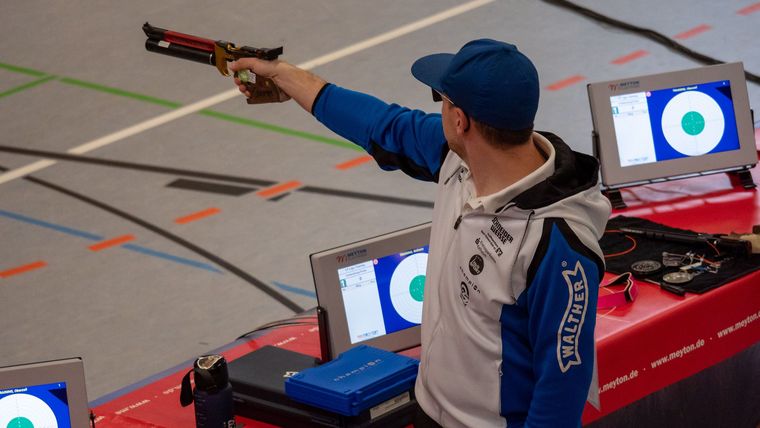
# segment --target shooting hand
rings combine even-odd
[[[251,94],[246,84],[237,77],[237,73],[243,70],[248,70],[261,77],[273,79],[277,75],[275,69],[280,61],[275,60],[271,61],[262,60],[255,58],[242,58],[229,64],[228,68],[236,74],[234,80],[239,89],[246,97],[250,98]]]
[[[252,58],[242,58],[229,64],[229,69],[235,72],[243,70],[250,70],[259,77],[271,79],[277,87],[294,100],[307,111],[311,112],[312,106],[317,94],[327,84],[324,80],[308,71],[297,67],[286,62],[277,60],[269,61]],[[236,77],[235,82],[241,92],[248,98],[252,97],[247,86]]]

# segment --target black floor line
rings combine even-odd
[[[271,198],[267,199],[268,201],[275,202],[279,201],[289,195],[290,195],[289,191],[288,193],[284,193]]]
[[[269,187],[278,183],[274,181],[197,171],[112,160],[31,149],[0,145],[0,152],[4,152],[25,155],[106,166],[191,177],[202,178],[247,184],[263,187]],[[427,208],[433,208],[433,202],[357,192],[311,186],[305,186],[294,190],[302,192],[371,201]]]
[[[150,172],[209,179],[247,184],[263,187],[268,187],[278,183],[274,181],[212,173],[175,168],[142,164],[76,155],[39,150],[22,148],[0,145],[0,152],[4,152],[48,158],[68,161],[84,163]]]
[[[211,182],[185,179],[177,179],[165,185],[166,187],[179,189],[196,191],[233,196],[241,196],[257,190],[259,188],[236,186]]]
[[[379,202],[389,203],[413,206],[427,208],[433,208],[433,202],[401,198],[389,196],[377,195],[341,190],[310,186],[304,186],[296,190],[303,192],[358,199],[369,200]]]
[[[149,230],[213,262],[254,286],[296,313],[301,313],[304,309],[263,282],[227,261],[195,245],[188,241],[146,221],[104,203],[49,182],[27,175],[25,179],[34,183],[69,196],[104,210]],[[8,171],[6,167],[0,166],[0,171]]]

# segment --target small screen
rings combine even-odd
[[[353,344],[419,325],[422,317],[422,308],[428,253],[428,246],[418,248],[359,263],[338,269],[338,274],[351,343]]]
[[[71,424],[69,412],[68,400],[65,382],[19,387],[0,390],[0,428],[20,428],[47,427],[70,428]]]
[[[614,126],[618,149],[620,166],[624,167],[735,150],[740,148],[729,80],[720,81],[614,96],[610,97]]]

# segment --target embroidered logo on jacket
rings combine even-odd
[[[588,299],[588,285],[584,269],[578,260],[573,269],[561,271],[568,288],[568,304],[557,334],[557,357],[560,369],[564,374],[572,365],[581,365],[581,358],[578,352],[578,342],[586,314]],[[563,261],[563,267],[568,265]]]

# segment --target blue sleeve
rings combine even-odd
[[[328,84],[319,94],[312,108],[312,112],[316,119],[333,131],[352,142],[364,148],[377,162],[382,169],[389,170],[400,169],[407,174],[415,178],[428,181],[437,181],[439,171],[448,149],[443,132],[440,114],[428,114],[419,110],[413,110],[394,104],[388,104],[372,96]]]
[[[584,246],[572,230],[563,219],[545,219],[542,239],[528,274],[527,306],[528,312],[529,339],[533,352],[532,366],[535,383],[525,427],[580,427],[582,415],[593,374],[594,358],[594,333],[599,282],[603,273],[603,263],[595,253]]]

